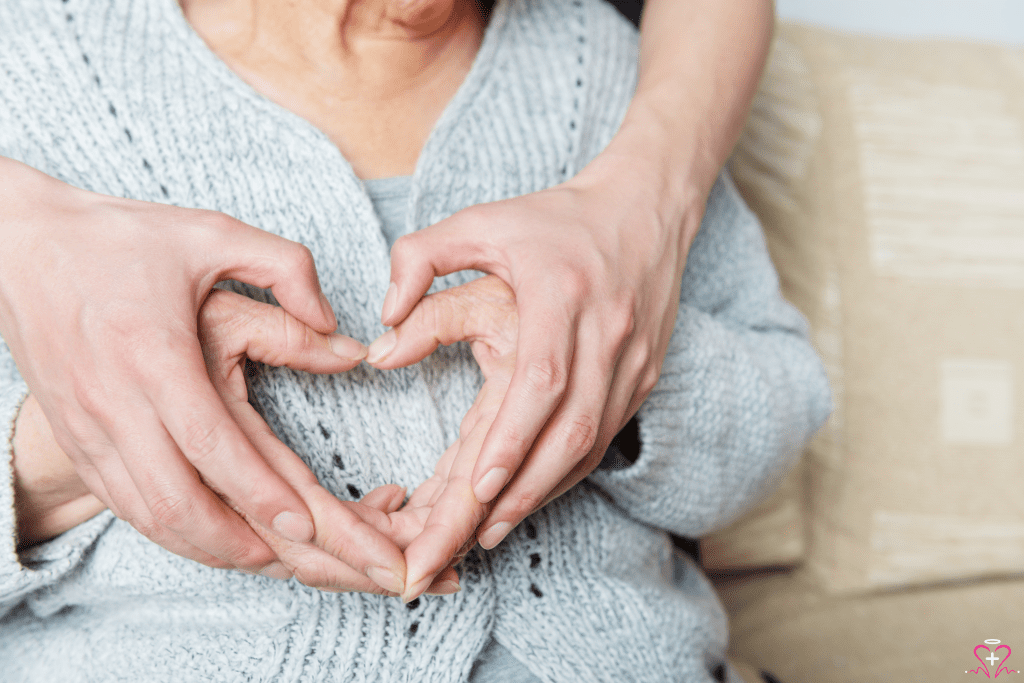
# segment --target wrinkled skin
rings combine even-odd
[[[280,559],[261,570],[264,575],[284,579],[293,576],[306,585],[330,591],[359,591],[390,594],[450,593],[458,590],[458,577],[453,568],[473,545],[474,532],[489,507],[475,500],[468,480],[474,461],[456,457],[461,442],[480,442],[501,403],[514,367],[517,320],[514,295],[498,278],[484,277],[467,285],[424,298],[395,332],[397,343],[389,358],[393,366],[415,362],[430,354],[439,344],[467,340],[486,378],[483,388],[461,426],[460,439],[441,456],[434,475],[415,490],[403,507],[405,490],[395,485],[379,487],[358,502],[340,501],[322,488],[302,461],[278,441],[248,401],[246,362],[255,361],[317,373],[338,372],[350,363],[337,355],[331,344],[348,340],[316,332],[283,310],[222,290],[214,290],[201,309],[198,330],[208,374],[232,418],[245,430],[253,444],[300,497],[311,512],[317,532],[309,542],[291,541],[280,537],[238,508],[224,492],[218,492],[244,518]],[[34,398],[30,398],[19,417],[15,465],[19,528],[22,546],[37,543],[81,523],[103,509],[102,501],[89,492],[55,441]],[[354,549],[379,557],[400,548],[430,565],[430,579],[406,590],[401,554],[391,566],[368,565]]]

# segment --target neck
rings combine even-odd
[[[235,72],[261,94],[312,122],[332,139],[362,178],[410,173],[433,124],[468,72],[483,37],[483,21],[473,0],[300,0],[181,0],[185,17],[209,47]]]
[[[472,0],[275,0],[182,0],[182,7],[187,20],[213,49],[232,66],[237,64],[279,62],[295,73],[297,69],[313,68],[323,77],[351,77],[355,71],[364,81],[389,82],[405,85],[436,68],[437,62],[451,62],[449,50],[465,42],[466,35],[475,33],[477,47],[480,33],[471,27],[480,23]]]

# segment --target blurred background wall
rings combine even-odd
[[[777,13],[782,18],[849,31],[893,36],[960,37],[1024,46],[1024,0],[776,0]]]

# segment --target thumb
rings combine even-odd
[[[233,279],[261,288],[269,288],[283,308],[300,320],[319,332],[327,333],[336,329],[337,321],[330,304],[321,289],[312,253],[303,245],[249,225],[223,214],[211,212],[212,230],[208,231],[209,243],[206,252],[210,258],[205,265],[206,276],[216,279],[204,283],[203,296],[217,282]]]
[[[500,276],[503,280],[508,281],[509,275],[492,241],[493,231],[481,230],[479,226],[490,223],[491,205],[477,205],[463,210],[440,222],[399,238],[391,248],[391,284],[383,305],[382,324],[395,326],[404,319],[430,288],[434,278],[462,270],[476,269]]]
[[[244,355],[252,360],[274,366],[285,366],[298,370],[317,373],[331,373],[349,370],[365,357],[366,349],[360,342],[339,334],[323,334],[314,330],[280,307],[258,302],[236,293],[215,289],[200,310],[200,337],[207,346],[225,348],[229,357]]]
[[[380,369],[403,367],[419,361],[431,354],[440,345],[449,345],[460,341],[499,338],[509,326],[501,324],[503,317],[516,316],[515,299],[511,289],[495,276],[485,276],[469,283],[433,294],[422,298],[402,322],[373,342],[368,349],[367,362]]]

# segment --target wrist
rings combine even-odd
[[[57,444],[46,418],[35,398],[30,395],[22,405],[16,418],[13,438],[14,508],[19,548],[25,548],[48,540],[91,518],[104,509],[103,504],[91,494],[75,471],[71,461]]]
[[[602,188],[602,194],[607,194],[607,188],[614,188],[615,199],[622,203],[620,209],[636,215],[650,215],[686,251],[698,231],[707,199],[719,169],[708,163],[692,144],[666,144],[667,135],[657,116],[652,114],[646,121],[627,117],[610,144],[569,182],[577,187]]]

